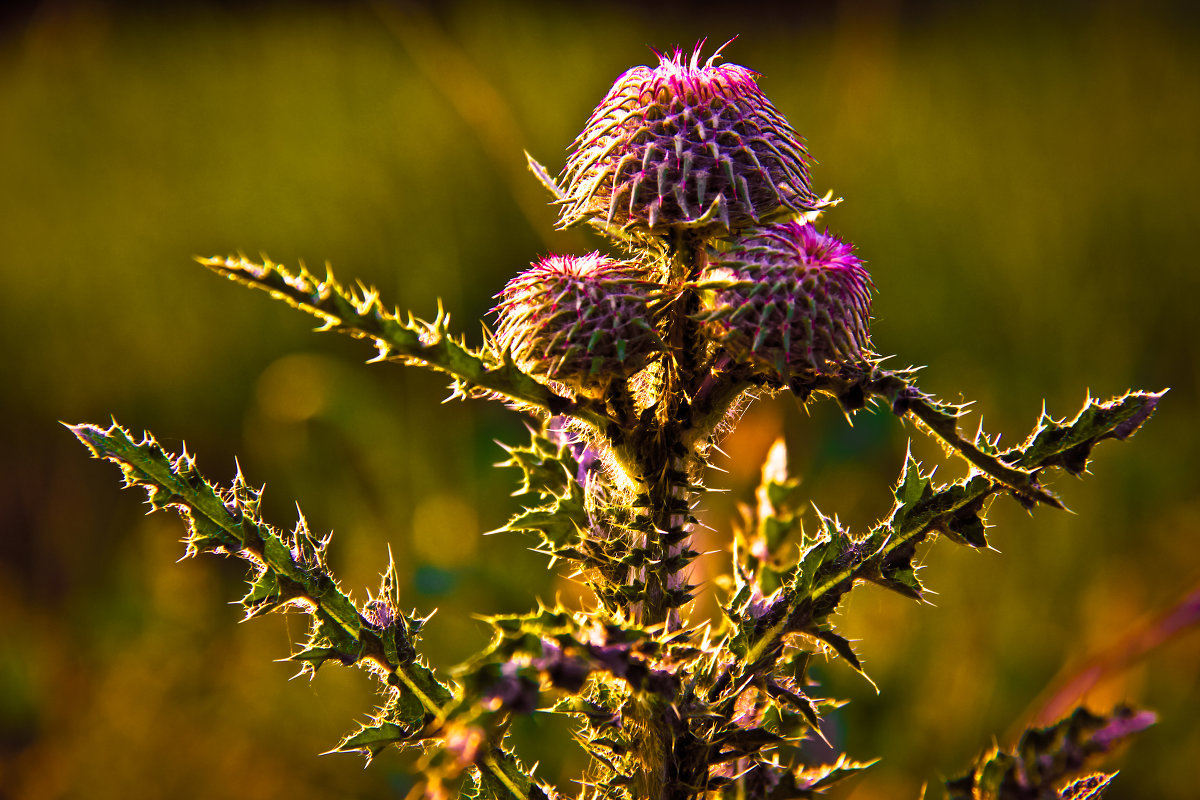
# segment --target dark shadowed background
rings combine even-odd
[[[991,553],[938,544],[928,552],[924,581],[939,593],[932,608],[864,587],[846,604],[842,621],[880,692],[836,662],[817,669],[825,690],[853,701],[827,722],[832,741],[860,759],[884,759],[839,796],[912,799],[997,739],[1006,744],[1074,681],[1099,710],[1125,699],[1157,709],[1162,720],[1111,765],[1122,770],[1108,798],[1194,798],[1200,710],[1200,540],[1197,415],[1197,188],[1200,184],[1200,35],[1184,4],[1067,3],[799,3],[784,13],[745,6],[491,3],[401,4],[186,4],[169,11],[96,2],[49,2],[7,12],[0,33],[0,334],[5,430],[0,455],[0,798],[404,797],[412,758],[387,753],[364,772],[356,756],[321,756],[372,710],[371,678],[329,666],[310,684],[281,662],[303,622],[276,616],[236,626],[243,568],[233,561],[178,559],[179,520],[144,514],[141,493],[121,492],[116,468],[92,460],[58,421],[118,421],[198,454],[201,468],[224,482],[239,463],[252,482],[265,483],[268,517],[290,528],[298,501],[316,531],[334,530],[333,564],[357,597],[375,586],[390,547],[404,567],[408,603],[433,617],[425,644],[432,663],[448,667],[484,643],[485,629],[469,615],[514,612],[579,593],[513,536],[481,537],[511,516],[514,474],[491,467],[524,432],[515,414],[481,402],[443,404],[446,380],[416,369],[364,365],[365,345],[312,331],[308,317],[206,272],[191,257],[244,251],[378,285],[387,301],[429,317],[440,298],[471,342],[503,282],[540,255],[600,247],[588,234],[553,232],[554,211],[524,166],[523,148],[557,171],[568,145],[616,75],[660,49],[739,36],[724,56],[762,72],[761,87],[806,139],[815,158],[814,187],[846,198],[823,222],[856,245],[875,276],[875,346],[900,364],[928,364],[921,385],[949,399],[973,400],[988,429],[1019,441],[1041,411],[1072,415],[1087,396],[1172,387],[1154,419],[1132,442],[1099,446],[1091,477],[1054,483],[1074,514],[994,505]],[[784,396],[753,408],[730,441],[704,519],[714,529],[705,546],[719,548],[772,440],[782,434],[814,503],[860,531],[885,512],[911,429],[885,413],[859,415],[852,429],[830,401],[802,410]],[[580,761],[560,721],[537,718],[516,725],[527,759],[564,788]],[[942,460],[939,448],[921,440],[913,448],[926,463]],[[703,578],[723,563],[717,555],[697,566]]]

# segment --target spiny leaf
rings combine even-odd
[[[1098,800],[1102,792],[1116,776],[1116,773],[1105,774],[1101,773],[1094,773],[1072,782],[1058,791],[1058,800]]]
[[[921,473],[921,464],[913,457],[910,449],[906,452],[905,461],[898,484],[893,490],[897,506],[897,511],[902,511],[915,505],[932,494],[931,481],[932,473],[926,474]]]
[[[295,661],[301,663],[303,672],[313,673],[328,660],[332,659],[342,661],[341,649],[334,647],[315,646],[305,648],[289,656],[286,660]]]
[[[803,509],[799,505],[799,480],[787,474],[787,451],[783,439],[778,439],[770,449],[762,467],[762,479],[755,493],[756,506],[742,508],[743,523],[735,530],[735,553],[740,569],[735,570],[735,577],[745,573],[745,578],[757,584],[759,594],[770,595],[785,582],[788,570],[795,562]]]
[[[730,641],[751,665],[780,656],[785,635],[822,624],[857,581],[872,581],[919,600],[924,589],[916,578],[913,562],[917,544],[939,532],[960,543],[976,547],[986,546],[983,517],[985,506],[992,496],[1008,490],[1022,503],[1029,498],[992,473],[976,473],[948,485],[936,486],[909,454],[894,492],[895,502],[892,511],[863,538],[842,531],[836,520],[818,514],[820,525],[815,533],[805,536],[806,549],[772,607],[772,614],[751,620],[731,618],[734,628]],[[1150,416],[1162,393],[1130,393],[1105,404],[1090,400],[1073,422],[1051,426],[1043,418],[1024,444],[1003,453],[1000,458],[1034,472],[1053,467],[1068,468],[1071,456],[1105,438],[1129,437]]]
[[[359,752],[365,755],[368,763],[388,746],[408,741],[414,735],[412,730],[392,722],[380,722],[375,724],[364,726],[354,733],[344,738],[332,752],[346,753],[351,752]]]
[[[458,671],[465,684],[474,692],[520,711],[530,711],[537,706],[537,693],[540,682],[571,692],[578,692],[592,673],[610,675],[626,682],[631,688],[668,696],[674,692],[677,681],[671,674],[653,667],[653,658],[669,645],[644,630],[606,626],[587,616],[543,607],[538,612],[487,618],[496,632],[490,645]]]
[[[1070,422],[1055,420],[1043,413],[1038,425],[1023,445],[1002,456],[1003,460],[1026,468],[1058,466],[1072,474],[1080,474],[1086,470],[1091,451],[1098,442],[1107,439],[1125,440],[1137,432],[1153,413],[1166,391],[1158,392],[1132,392],[1104,403],[1089,397],[1080,413]]]
[[[307,643],[292,657],[311,672],[333,658],[341,663],[366,665],[383,674],[395,693],[385,711],[398,717],[367,726],[343,742],[338,749],[358,749],[373,755],[398,735],[397,722],[409,733],[417,713],[436,719],[445,717],[455,694],[415,657],[410,634],[420,627],[417,621],[396,613],[384,625],[380,609],[373,609],[371,620],[365,619],[347,595],[342,592],[324,562],[324,541],[312,540],[302,519],[291,534],[281,533],[258,516],[260,492],[250,487],[240,472],[228,489],[222,490],[201,476],[187,451],[177,457],[167,453],[149,433],[137,442],[115,422],[107,429],[87,424],[69,427],[95,456],[118,463],[128,486],[146,488],[153,510],[175,509],[189,527],[188,551],[233,552],[249,561],[256,569],[244,602],[250,617],[299,599],[312,620]],[[505,751],[496,748],[484,761],[482,768],[505,793],[497,796],[516,798],[545,797],[541,790],[531,791],[526,779],[520,792],[510,777],[522,771]],[[392,609],[397,600],[394,563],[388,564],[379,595]]]
[[[841,374],[819,375],[791,388],[801,398],[817,391],[838,397],[855,390],[866,396],[887,399],[896,415],[911,415],[933,433],[952,451],[960,455],[992,480],[1010,489],[1019,500],[1030,505],[1042,503],[1061,508],[1061,502],[1040,485],[1036,473],[1040,468],[1058,466],[1076,474],[1085,467],[1088,454],[1096,442],[1105,438],[1125,439],[1134,434],[1153,412],[1165,392],[1131,392],[1104,404],[1089,397],[1081,414],[1070,423],[1059,423],[1044,415],[1034,434],[1023,446],[1004,452],[999,451],[997,438],[990,437],[981,430],[968,440],[958,432],[958,421],[966,407],[942,402],[918,390],[913,377],[915,370],[889,371],[870,364],[860,367],[847,367]]]
[[[814,534],[805,533],[804,542],[806,547],[796,568],[790,572],[785,588],[789,594],[793,593],[798,596],[807,596],[813,588],[827,572],[824,568],[835,561],[853,542],[835,518],[825,516],[818,511],[818,532]]]
[[[522,471],[522,484],[518,493],[524,496],[526,507],[513,516],[501,530],[533,532],[541,538],[539,551],[586,566],[593,566],[598,554],[594,552],[585,553],[583,546],[584,533],[591,524],[585,505],[586,465],[581,465],[572,452],[570,434],[562,431],[551,431],[560,439],[556,441],[541,432],[531,429],[529,446],[503,446],[510,457],[497,465],[517,467]],[[561,424],[561,418],[552,418],[546,424],[547,428],[557,420]],[[580,443],[578,448],[586,454],[586,448]]]
[[[504,526],[504,530],[519,532],[525,531],[538,534],[547,552],[566,558],[572,558],[572,548],[582,540],[587,524],[586,514],[581,499],[569,496],[556,499],[546,504],[523,509],[514,515]]]
[[[833,764],[792,767],[760,760],[750,769],[730,781],[714,781],[720,790],[719,797],[731,800],[752,797],[761,800],[814,800],[834,785],[872,766],[875,762],[856,762],[843,755]]]
[[[492,393],[552,414],[565,414],[581,420],[601,431],[611,421],[601,407],[587,401],[576,401],[559,395],[518,368],[511,358],[483,350],[474,350],[449,333],[447,315],[441,310],[432,322],[417,319],[410,314],[406,320],[384,307],[375,289],[362,287],[357,291],[345,288],[329,274],[322,281],[302,267],[296,274],[266,259],[261,265],[241,256],[198,258],[199,263],[232,280],[268,292],[272,296],[319,318],[325,323],[323,328],[372,341],[378,349],[377,360],[391,360],[422,365],[449,375],[467,389],[459,394],[469,394],[476,390]]]
[[[797,785],[811,792],[822,792],[836,784],[873,766],[878,761],[862,762],[855,761],[842,754],[835,763],[812,767],[802,768],[796,771]]]
[[[501,467],[514,467],[520,469],[522,481],[516,494],[524,494],[550,496],[560,496],[568,492],[572,483],[576,483],[580,466],[565,443],[556,442],[543,432],[529,428],[530,443],[522,447],[500,443],[509,458],[495,465]]]
[[[480,771],[483,789],[498,800],[550,800],[550,794],[530,777],[531,771],[510,753],[499,748],[494,748],[482,757],[480,764]]]
[[[388,746],[414,744],[437,736],[440,731],[434,726],[427,727],[427,723],[435,719],[411,692],[394,692],[371,721],[361,726],[359,730],[345,737],[332,752],[362,752],[366,757],[368,762]]]
[[[1080,707],[1068,717],[1048,727],[1026,730],[1014,751],[1007,752],[994,748],[979,757],[969,773],[946,784],[949,800],[1023,800],[1030,797],[1041,797],[1063,783],[1089,770],[1091,765],[1108,753],[1122,741],[1155,723],[1155,715],[1120,705],[1110,715],[1096,715]],[[1074,799],[1095,797],[1107,782],[1106,776],[1090,776],[1071,784],[1074,793],[1055,793],[1051,796]]]
[[[264,568],[250,583],[250,588],[240,601],[246,612],[247,618],[252,618],[276,610],[291,600],[280,588],[278,573]]]
[[[818,628],[807,631],[812,635],[832,648],[834,652],[858,672],[865,675],[865,672],[857,656],[854,652],[849,641],[836,632],[831,628]]]

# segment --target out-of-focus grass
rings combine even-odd
[[[211,475],[227,479],[236,453],[280,524],[291,524],[297,499],[316,529],[335,529],[334,564],[359,594],[374,584],[388,545],[409,565],[411,605],[440,611],[430,626],[429,655],[440,665],[465,657],[484,636],[468,614],[514,611],[569,590],[514,538],[480,537],[514,510],[494,439],[522,436],[516,417],[483,403],[441,405],[443,381],[415,370],[358,364],[370,354],[357,344],[315,334],[297,313],[210,276],[189,258],[244,249],[290,263],[331,261],[340,277],[376,283],[391,302],[431,315],[439,296],[470,338],[503,281],[540,254],[597,246],[581,234],[551,233],[554,214],[522,180],[523,146],[553,169],[590,110],[620,71],[653,58],[646,49],[740,35],[725,55],[764,73],[761,86],[810,142],[816,186],[847,198],[825,222],[857,243],[877,282],[875,344],[904,362],[927,363],[926,388],[976,401],[988,429],[1022,437],[1045,399],[1052,414],[1070,414],[1085,395],[1173,387],[1158,415],[1132,443],[1099,447],[1093,477],[1058,484],[1075,515],[993,508],[995,554],[934,547],[925,579],[940,594],[933,609],[860,589],[843,619],[881,694],[834,664],[821,671],[830,692],[854,699],[831,725],[854,756],[885,759],[851,789],[855,798],[912,796],[1021,722],[1056,678],[1183,596],[1200,578],[1197,453],[1196,185],[1200,184],[1200,63],[1195,25],[1167,8],[1075,5],[1056,16],[1008,5],[892,7],[753,18],[706,11],[671,20],[644,16],[632,7],[458,3],[433,18],[360,6],[282,6],[238,13],[200,6],[146,17],[91,6],[38,14],[0,47],[0,322],[6,379],[0,407],[9,423],[0,466],[0,784],[11,797],[404,796],[403,761],[385,757],[364,773],[351,758],[316,758],[370,708],[369,680],[328,670],[310,687],[278,663],[299,626],[276,618],[234,626],[240,569],[221,562],[178,563],[177,522],[139,515],[138,498],[118,492],[116,470],[90,461],[56,421],[119,419],[177,445],[184,437]],[[807,417],[781,398],[752,410],[728,445],[730,498],[714,498],[705,519],[723,532],[773,436],[784,433],[815,502],[858,527],[884,512],[908,433],[887,415],[863,416],[852,430],[827,406]],[[1159,709],[1163,722],[1136,742],[1110,797],[1191,797],[1200,642],[1195,634],[1174,640],[1093,692],[1100,706],[1125,697]],[[539,720],[517,731],[552,778],[562,763],[560,727]],[[504,126],[478,128],[478,104],[505,112]],[[937,447],[914,444],[922,459],[939,459]]]

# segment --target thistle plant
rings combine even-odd
[[[512,278],[497,294],[494,330],[476,347],[452,333],[445,312],[428,321],[388,309],[374,290],[239,256],[201,259],[206,268],[312,314],[328,329],[372,342],[377,360],[424,367],[450,376],[452,397],[499,400],[529,418],[529,441],[507,445],[503,464],[516,470],[523,507],[503,528],[531,536],[535,549],[592,590],[580,608],[539,604],[527,614],[489,617],[493,640],[484,650],[458,667],[430,664],[421,654],[422,611],[406,612],[396,562],[386,565],[378,590],[356,603],[328,568],[328,539],[315,537],[302,516],[289,530],[262,519],[259,491],[241,473],[226,487],[205,478],[187,449],[172,454],[149,434],[136,438],[119,425],[71,427],[94,456],[118,463],[128,485],[146,489],[151,510],[176,510],[186,523],[186,554],[233,553],[251,565],[245,617],[285,610],[309,616],[309,632],[289,657],[308,675],[327,664],[364,667],[378,677],[383,700],[371,720],[334,747],[373,758],[390,747],[420,749],[420,788],[427,797],[532,798],[808,798],[870,765],[844,754],[823,758],[824,720],[842,701],[821,694],[808,673],[815,656],[830,656],[861,672],[858,654],[835,627],[835,612],[856,586],[871,582],[922,603],[919,555],[936,538],[976,549],[988,546],[985,512],[998,496],[1029,508],[1063,506],[1046,482],[1056,471],[1082,476],[1099,441],[1128,439],[1150,417],[1163,393],[1132,392],[1105,402],[1089,398],[1069,421],[1042,413],[1020,444],[1002,447],[997,436],[959,431],[963,406],[942,402],[918,388],[915,369],[885,369],[869,334],[874,285],[853,245],[816,225],[832,196],[813,192],[806,147],[746,67],[700,60],[700,47],[689,57],[678,51],[621,75],[582,129],[557,179],[530,157],[531,170],[558,203],[561,227],[589,225],[605,237],[612,252],[548,256]],[[849,414],[880,405],[970,464],[966,477],[943,484],[909,454],[893,487],[891,511],[867,530],[848,530],[837,518],[804,508],[781,441],[769,453],[753,503],[731,534],[719,618],[693,614],[693,535],[710,460],[749,402],[785,392],[802,404],[833,400]],[[943,787],[948,798],[1098,798],[1113,775],[1094,771],[1097,760],[1155,719],[1150,712],[1122,708],[1077,712],[1050,727],[1028,731],[1012,752],[994,748]],[[590,762],[573,791],[538,780],[506,736],[513,717],[537,712],[567,715]]]

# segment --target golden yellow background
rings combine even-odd
[[[453,665],[483,643],[487,631],[469,615],[520,611],[576,592],[515,536],[481,537],[516,510],[497,440],[520,441],[522,420],[494,403],[443,403],[445,380],[415,369],[365,365],[365,345],[312,331],[309,318],[207,273],[191,257],[243,251],[376,284],[389,302],[429,317],[440,297],[470,341],[504,281],[540,255],[599,247],[587,234],[553,232],[554,211],[524,166],[523,147],[556,171],[572,138],[617,75],[661,49],[739,36],[724,55],[761,72],[763,90],[809,141],[815,188],[846,198],[823,222],[857,244],[876,281],[874,344],[901,364],[928,364],[921,385],[947,398],[973,400],[988,429],[1019,441],[1041,410],[1072,415],[1086,396],[1172,387],[1154,420],[1130,443],[1102,443],[1089,478],[1054,483],[1075,514],[994,505],[993,554],[938,544],[926,557],[934,608],[863,587],[847,603],[842,622],[881,693],[837,663],[818,667],[824,690],[853,701],[828,723],[832,740],[858,758],[884,760],[837,794],[858,799],[917,797],[921,783],[954,774],[996,737],[1006,744],[1063,682],[1093,663],[1111,667],[1087,696],[1099,709],[1125,699],[1157,709],[1162,721],[1132,744],[1108,798],[1194,798],[1200,745],[1200,636],[1190,627],[1158,643],[1162,615],[1200,590],[1196,201],[1200,177],[1200,32],[1185,3],[876,3],[775,6],[601,3],[316,4],[188,4],[171,11],[100,3],[43,3],[7,18],[0,40],[0,420],[0,798],[404,797],[411,759],[390,752],[364,772],[356,756],[321,756],[372,709],[371,678],[329,666],[310,684],[282,659],[304,623],[276,616],[237,626],[241,565],[211,558],[182,562],[178,519],[146,515],[112,466],[92,461],[58,420],[149,427],[172,449],[186,441],[209,476],[228,481],[236,458],[251,481],[266,484],[267,517],[290,527],[298,500],[316,531],[334,530],[333,565],[358,598],[375,585],[390,545],[409,580],[404,596],[431,620],[424,648],[435,665]],[[860,530],[886,512],[911,429],[885,413],[859,415],[852,429],[829,401],[804,413],[786,396],[754,407],[730,442],[705,519],[719,548],[772,440],[783,433],[814,503]],[[561,721],[533,718],[515,726],[526,759],[565,788],[579,761]],[[923,441],[913,448],[928,463],[941,452]]]

